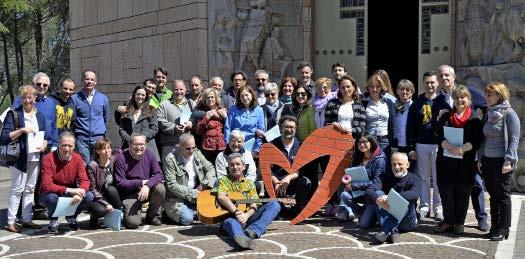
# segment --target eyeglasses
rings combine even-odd
[[[276,95],[276,93],[265,93],[265,97],[271,97],[269,96],[275,97]]]
[[[185,150],[188,151],[193,151],[197,148],[195,147],[186,147]]]
[[[358,144],[367,144],[371,142],[367,140],[361,140],[363,141],[359,141]]]
[[[297,96],[302,96],[300,97],[304,96],[307,96],[308,95],[307,92],[297,92]]]
[[[263,82],[267,80],[268,79],[262,78],[257,78],[254,80],[258,81],[262,81]]]
[[[36,87],[37,86],[41,87],[39,86],[46,87],[48,86],[48,84],[42,83],[36,83]]]

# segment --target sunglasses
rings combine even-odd
[[[265,97],[271,97],[269,96],[275,97],[276,95],[276,93],[267,93],[266,92]]]
[[[308,95],[307,92],[297,92],[297,96],[302,96],[300,97],[304,96],[307,96]]]
[[[47,87],[48,85],[49,84],[41,83],[36,83],[36,86],[38,86],[41,87],[39,86]]]
[[[197,148],[195,147],[186,147],[185,150],[188,151],[193,151]]]

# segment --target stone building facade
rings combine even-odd
[[[228,87],[230,73],[236,69],[242,69],[251,77],[257,67],[269,71],[274,81],[279,82],[283,75],[295,74],[297,65],[301,61],[313,61],[314,43],[314,0],[75,0],[70,0],[71,58],[71,76],[76,82],[80,82],[82,70],[92,69],[98,72],[99,85],[98,89],[107,94],[113,107],[123,102],[129,95],[134,85],[153,75],[153,66],[164,66],[170,71],[169,80],[182,79],[186,81],[194,74],[199,74],[206,80],[214,76],[221,76]],[[523,118],[525,114],[525,0],[451,0],[449,4],[451,15],[451,37],[450,62],[457,70],[458,78],[463,82],[481,87],[492,81],[502,81],[511,88],[512,104]],[[111,121],[110,136],[118,144],[119,139],[114,121]],[[520,153],[525,154],[524,146],[521,140]]]

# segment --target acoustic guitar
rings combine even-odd
[[[232,213],[222,207],[219,203],[216,193],[211,193],[211,190],[206,190],[199,193],[196,204],[197,205],[198,217],[200,221],[206,224],[216,224],[221,222],[232,215]],[[295,199],[285,198],[281,198],[249,199],[245,199],[243,194],[239,192],[231,192],[227,195],[240,211],[246,212],[249,207],[247,204],[256,203],[264,203],[268,202],[277,201],[281,202],[285,204],[293,205],[296,203]]]

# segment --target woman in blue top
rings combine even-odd
[[[21,198],[22,196],[22,227],[31,228],[41,228],[32,221],[32,208],[34,204],[34,191],[39,173],[40,165],[42,154],[46,149],[48,143],[51,139],[51,126],[49,121],[46,121],[44,114],[36,110],[34,105],[36,100],[36,89],[30,85],[21,86],[21,105],[15,108],[14,111],[8,111],[1,134],[1,142],[5,145],[18,139],[20,147],[20,154],[18,160],[10,163],[10,168],[12,183],[11,189],[9,195],[6,230],[12,232],[18,232],[15,222]],[[29,136],[41,131],[45,131],[43,143],[36,144],[36,150],[29,150],[28,144]]]
[[[224,127],[225,135],[225,141],[229,143],[229,138],[231,130],[240,130],[245,137],[245,143],[251,139],[256,137],[256,131],[262,132],[266,131],[264,124],[264,116],[263,109],[257,105],[257,100],[255,91],[250,86],[246,85],[239,88],[236,97],[236,105],[231,107]],[[262,139],[257,138],[253,147],[252,152],[254,159],[258,156],[259,149],[262,144]]]
[[[386,168],[386,164],[387,160],[385,154],[381,149],[377,141],[372,134],[365,132],[358,138],[357,144],[359,148],[355,151],[353,165],[360,166],[365,166],[369,181],[351,181],[345,185],[345,189],[340,196],[340,206],[335,218],[341,221],[353,220],[355,217],[354,213],[362,212],[359,221],[359,225],[362,229],[366,229],[373,225],[376,219],[376,214],[378,207],[374,200],[370,198],[377,192],[381,190],[381,178]],[[354,198],[351,191],[365,191],[364,195]],[[360,208],[357,203],[364,204],[364,208]]]

